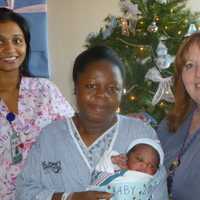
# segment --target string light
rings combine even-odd
[[[169,91],[166,91],[165,94],[169,94]]]
[[[124,35],[129,36],[128,22],[126,18],[122,17],[121,19],[122,33]]]
[[[133,102],[136,98],[135,96],[130,96],[130,98]]]
[[[143,25],[144,23],[144,21],[140,21],[140,24]]]
[[[140,47],[140,51],[143,51],[144,49],[144,47]]]
[[[163,27],[167,30],[168,28],[168,26]]]
[[[121,22],[123,26],[127,26],[128,23],[127,23],[126,19],[122,18],[121,17]]]
[[[159,16],[156,16],[155,19],[157,22],[161,19],[160,18]]]
[[[180,29],[178,32],[178,34],[179,36],[182,32]]]
[[[160,107],[164,107],[165,103],[164,105],[164,102],[161,102],[160,105]]]

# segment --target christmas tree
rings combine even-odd
[[[200,29],[199,20],[199,13],[193,13],[188,9],[186,7],[186,0],[122,0],[119,2],[122,13],[122,16],[107,16],[105,20],[105,26],[97,33],[91,33],[88,35],[86,47],[90,47],[97,44],[104,44],[113,48],[121,57],[126,68],[126,77],[124,93],[121,106],[120,107],[120,112],[124,114],[130,113],[147,112],[158,121],[160,121],[170,108],[174,100],[172,89],[174,68],[174,56],[180,44],[185,37]]]

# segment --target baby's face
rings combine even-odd
[[[157,152],[151,146],[144,144],[140,144],[135,147],[134,148],[133,152],[131,152],[128,156],[128,160],[127,162],[129,171],[130,170],[134,170],[153,175],[155,174],[158,168],[159,162],[159,156]]]

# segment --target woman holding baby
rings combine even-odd
[[[101,157],[107,152],[115,151],[121,153],[126,153],[128,147],[131,141],[141,138],[157,139],[155,131],[149,126],[136,119],[134,119],[117,114],[116,111],[120,104],[123,89],[124,69],[122,62],[116,53],[110,48],[103,46],[96,46],[81,53],[75,60],[73,71],[74,91],[76,96],[77,112],[75,116],[66,120],[58,120],[52,123],[44,129],[36,144],[33,147],[30,153],[24,170],[18,178],[18,182],[16,200],[29,200],[33,199],[42,200],[81,200],[110,199],[112,194],[105,192],[85,191],[91,183],[92,175]],[[166,175],[164,167],[162,165],[156,173],[157,181],[157,186],[152,195],[152,200],[167,200]]]

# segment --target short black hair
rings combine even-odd
[[[26,76],[32,76],[28,67],[30,50],[30,32],[28,23],[25,19],[24,17],[19,14],[16,13],[10,9],[2,7],[0,7],[0,23],[10,22],[9,21],[16,23],[19,26],[23,33],[25,40],[27,48],[26,49],[26,55],[24,60],[20,67],[20,71],[21,75]]]
[[[124,66],[120,58],[116,52],[111,48],[103,45],[99,45],[90,48],[84,51],[80,54],[79,54],[75,60],[73,68],[73,77],[74,85],[79,78],[79,75],[86,69],[87,65],[88,65],[94,62],[102,60],[106,60],[110,62],[116,66],[117,67],[118,67],[121,73],[123,80],[125,79],[125,71]]]

